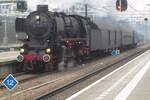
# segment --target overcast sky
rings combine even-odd
[[[91,3],[96,5],[97,7],[98,5],[101,6],[107,4],[107,2],[112,2],[113,3],[117,0],[27,0],[28,2],[28,4],[30,8],[33,7],[38,4],[46,4],[50,3],[48,4],[52,6],[50,7],[61,7],[59,6],[67,7],[75,3],[76,2],[81,2],[86,1],[91,4]],[[128,0],[129,4],[133,6],[137,9],[142,10],[144,9],[144,5],[148,3],[150,3],[150,0]]]
[[[116,12],[118,15],[118,13],[115,8],[116,0],[27,0],[28,2],[28,7],[33,10],[37,9],[36,8],[36,5],[41,4],[48,4],[50,8],[54,8],[65,9],[70,7],[77,2],[84,3],[86,2],[92,6],[97,8],[101,8],[102,9],[102,13],[100,10],[100,14],[103,13],[103,15],[106,11],[109,14],[114,14],[115,16]],[[135,9],[139,11],[144,11],[149,8],[150,8],[150,7],[146,6],[146,4],[150,4],[150,0],[127,0],[129,5],[128,10],[126,12],[120,13],[120,14],[124,15],[122,14],[127,15],[129,13],[138,13],[139,15],[139,12],[136,12]]]

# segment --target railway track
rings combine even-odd
[[[29,95],[35,92],[35,94],[38,92],[36,91],[40,92],[44,87],[46,88],[51,87],[48,92],[45,92],[45,91],[39,95],[36,95],[36,96],[38,98],[33,98],[38,100],[45,99],[46,99],[58,94],[65,90],[66,90],[71,87],[84,81],[96,75],[110,67],[119,63],[130,58],[143,52],[149,48],[147,47],[146,49],[142,48],[142,50],[136,50],[135,49],[136,53],[131,54],[125,58],[117,61],[116,62],[109,65],[106,65],[104,68],[98,67],[103,64],[100,61],[98,64],[98,62],[91,68],[93,66],[89,65],[89,69],[84,67],[83,69],[76,68],[79,70],[83,70],[84,71],[76,72],[74,71],[76,70],[72,70],[72,72],[66,72],[68,75],[63,74],[58,76],[56,77],[58,78],[52,78],[54,79],[49,78],[50,81],[44,82],[44,81],[37,85],[35,85],[20,91],[14,91],[14,92],[10,97],[16,100],[20,100],[19,97],[22,99],[23,96]],[[33,76],[35,77],[25,79],[19,82],[23,83],[29,81],[35,79],[35,78],[40,79],[41,76],[44,80],[44,78],[48,78],[50,75],[49,76],[45,74],[40,74],[40,76]],[[4,100],[7,99],[11,99],[8,97],[3,97],[5,98],[0,98],[0,99]],[[96,68],[94,70],[94,66],[98,68]],[[30,98],[31,100],[31,97],[36,97],[34,96],[31,96]],[[88,71],[84,70],[87,69],[88,69]],[[70,78],[70,77],[74,77],[75,78]],[[82,74],[79,73],[83,72],[82,73]],[[76,76],[76,77],[73,76],[77,75]],[[63,77],[60,77],[61,76]],[[32,82],[31,83],[32,85]],[[27,97],[26,98],[27,100]]]
[[[18,73],[14,74],[14,76],[18,81],[20,84],[34,79],[46,76],[46,75],[51,74],[49,72],[41,74],[28,74],[25,72],[20,72],[22,73]],[[0,89],[6,88],[5,87],[1,82],[0,87]],[[3,78],[1,81],[2,83]]]
[[[144,50],[138,52],[123,59],[119,60],[119,61],[109,65],[109,66],[106,67],[102,69],[99,69],[90,73],[85,75],[81,77],[66,84],[65,84],[62,86],[50,91],[49,93],[44,95],[37,98],[35,99],[38,100],[45,100],[54,96],[72,87],[90,78],[94,76],[107,69],[110,67],[120,63],[123,61],[124,61],[132,57],[142,53],[148,49],[144,49]]]
[[[21,72],[19,73],[13,74],[14,77],[18,77],[26,74],[25,72]],[[1,78],[0,81],[1,85],[0,83],[0,89],[4,88],[4,84],[3,86],[2,81],[6,78]]]

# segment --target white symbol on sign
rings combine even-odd
[[[14,80],[7,80],[7,84],[10,86],[14,86]]]

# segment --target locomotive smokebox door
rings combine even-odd
[[[38,5],[37,7],[37,11],[43,12],[47,12],[48,10],[48,5]]]

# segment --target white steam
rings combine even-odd
[[[50,10],[52,8],[53,9],[57,8],[58,9],[65,9],[69,8],[74,5],[76,4],[74,3],[87,3],[91,5],[92,6],[97,7],[101,7],[105,5],[107,0],[26,0],[28,5],[28,9],[32,11],[35,10],[36,10],[37,5],[41,4],[45,4],[49,5]]]
[[[25,0],[27,1],[28,9],[32,11],[36,10],[37,6],[37,5],[42,4],[48,4],[48,0]]]
[[[36,10],[37,6],[37,5],[41,4],[45,4],[49,5],[50,10],[51,9],[56,9],[54,8],[61,9],[66,9],[70,7],[75,3],[80,1],[82,0],[54,0],[56,1],[52,0],[26,0],[28,5],[28,9],[32,11],[35,10]]]

